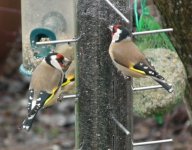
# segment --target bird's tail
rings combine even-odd
[[[30,115],[32,116],[28,116],[23,122],[20,128],[25,130],[28,131],[31,129],[32,125],[36,115]]]
[[[152,76],[151,77],[165,89],[170,93],[174,92],[173,91],[173,88],[171,84],[168,84],[165,80],[161,75],[157,75],[156,77]]]

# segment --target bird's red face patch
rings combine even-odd
[[[122,26],[119,24],[115,25],[114,24],[112,34],[113,34],[117,32],[117,28],[118,29]]]
[[[64,58],[65,57],[61,54],[57,54],[57,59],[59,60],[63,60]]]
[[[57,60],[62,68],[64,65],[63,66],[64,56],[63,55],[58,53],[56,56],[57,56]]]

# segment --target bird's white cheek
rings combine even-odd
[[[51,60],[51,64],[56,68],[60,70],[62,70],[61,66],[60,65],[57,61]]]
[[[115,42],[119,40],[119,34],[117,32],[113,35],[112,42]]]
[[[115,42],[119,40],[121,32],[123,32],[121,30],[117,29],[117,30],[114,34],[112,40],[112,42]]]

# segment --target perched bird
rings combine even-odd
[[[124,76],[129,76],[138,78],[139,77],[144,77],[149,76],[157,82],[164,88],[169,92],[173,92],[173,90],[172,86],[165,81],[164,77],[163,77],[155,70],[154,66],[152,66],[148,59],[145,58],[144,54],[139,51],[139,49],[134,43],[131,38],[131,36],[129,32],[126,28],[121,25],[113,25],[108,28],[111,30],[112,34],[112,40],[109,49],[109,54],[112,60],[112,61],[119,71],[121,71]]]
[[[69,60],[62,55],[58,53],[51,53],[46,57],[42,60],[42,61],[36,68],[32,74],[32,76],[29,88],[28,103],[28,114],[27,118],[23,121],[21,128],[26,130],[29,131],[32,125],[34,119],[40,109],[43,108],[50,106],[56,103],[60,93],[61,87],[63,83],[64,79],[64,73],[62,69],[63,68],[68,67],[69,63]]]

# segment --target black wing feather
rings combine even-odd
[[[22,124],[22,128],[27,130],[28,132],[31,129],[33,122],[38,112],[44,105],[46,101],[52,94],[48,93],[44,91],[41,91],[36,101],[36,104],[33,109],[31,109],[32,101],[30,98],[30,109],[32,110],[28,111],[28,115],[26,119],[24,120]],[[34,90],[30,90],[30,97],[32,93],[34,96]]]

